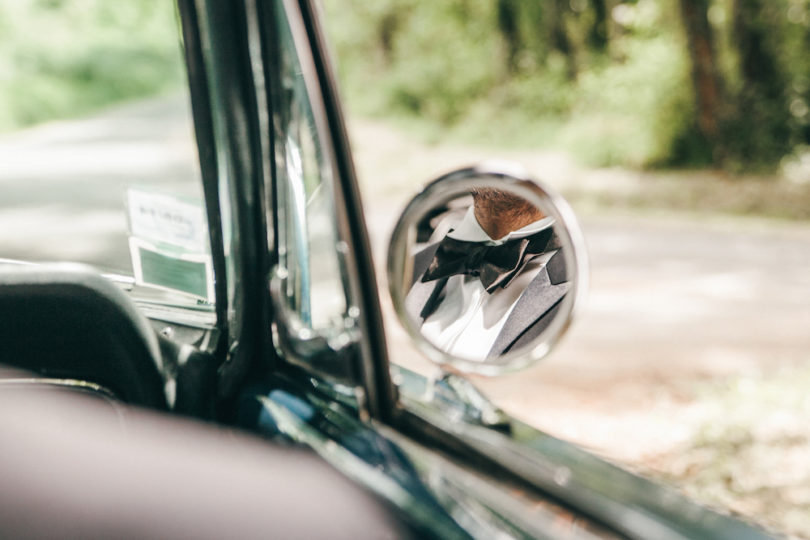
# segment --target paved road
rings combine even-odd
[[[88,118],[46,124],[0,137],[0,257],[40,260],[67,260],[85,262],[131,273],[126,236],[127,224],[124,203],[126,187],[151,185],[172,193],[194,196],[200,194],[189,116],[184,101],[180,95],[118,106]]]
[[[680,365],[696,375],[712,376],[793,364],[810,358],[810,224],[781,222],[749,218],[700,217],[687,214],[596,214],[590,211],[580,217],[589,251],[591,286],[585,311],[557,356],[565,356],[570,369],[583,370],[582,377],[599,378],[603,370],[668,374]],[[395,217],[410,196],[435,173],[488,156],[474,155],[478,149],[468,149],[468,160],[458,159],[465,149],[419,145],[376,124],[356,122],[354,136],[377,262],[380,268]],[[571,187],[565,176],[572,166],[558,156],[524,153],[508,156],[526,162],[534,161],[534,169],[545,170],[550,184],[562,192]],[[378,181],[388,169],[395,178],[391,186]],[[601,356],[620,361],[620,365],[593,359]],[[401,163],[403,154],[420,163]]]
[[[504,407],[542,427],[615,456],[632,460],[676,442],[683,434],[660,418],[677,413],[693,400],[695,383],[738,375],[764,373],[810,361],[810,226],[746,219],[705,219],[687,215],[645,216],[588,213],[582,219],[591,259],[591,293],[586,309],[558,350],[540,365],[525,372],[479,383]],[[0,137],[0,257],[77,259],[123,270],[129,270],[123,192],[128,185],[147,184],[193,194],[195,190],[194,154],[182,98],[165,98],[128,105],[82,120],[54,124]],[[377,123],[357,122],[351,125],[377,264],[382,270],[386,244],[394,219],[411,193],[438,171],[491,157],[477,148],[423,145]],[[547,153],[512,152],[504,156],[526,162],[531,170],[539,170],[559,189],[566,190],[575,169],[563,156]],[[389,336],[398,351],[406,351],[407,342],[395,321],[389,320]]]
[[[622,459],[637,460],[675,445],[689,434],[665,424],[651,425],[649,414],[654,408],[677,409],[692,402],[700,383],[741,376],[758,376],[810,361],[810,226],[767,223],[746,219],[690,221],[688,217],[588,216],[582,220],[590,258],[590,289],[585,308],[567,336],[549,358],[525,372],[493,379],[479,379],[479,384],[505,408],[539,426]],[[373,231],[386,230],[391,212],[372,212]],[[405,350],[407,342],[399,328],[390,325],[389,334],[399,341],[396,350]],[[627,445],[615,447],[622,436]],[[378,248],[386,241],[377,239]]]
[[[695,433],[695,406],[704,384],[741,376],[757,377],[810,362],[810,224],[778,222],[751,218],[700,217],[688,214],[620,214],[586,209],[580,217],[590,256],[590,295],[581,315],[559,347],[539,365],[521,373],[477,382],[504,408],[538,426],[621,460],[636,462],[671,449]],[[411,194],[436,174],[482,159],[507,157],[527,164],[530,170],[539,172],[558,191],[586,189],[600,180],[555,153],[515,151],[493,156],[479,148],[420,144],[375,122],[356,121],[353,132],[378,269],[384,268],[384,252],[396,216]],[[408,340],[395,322],[389,325],[389,338],[397,343],[395,351],[408,351]],[[610,178],[621,181],[621,172],[611,171]],[[413,352],[400,353],[407,363]]]

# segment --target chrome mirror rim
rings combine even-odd
[[[548,186],[534,178],[521,166],[507,162],[492,161],[452,171],[430,182],[405,207],[393,231],[389,242],[387,264],[388,286],[394,309],[405,330],[421,352],[432,362],[447,372],[493,376],[521,370],[539,361],[548,354],[569,328],[574,317],[583,305],[588,287],[587,254],[583,236],[574,212],[565,200]],[[426,339],[408,315],[401,287],[409,263],[406,253],[413,227],[425,214],[425,210],[469,192],[471,181],[478,186],[501,187],[505,185],[555,218],[558,226],[555,230],[568,249],[562,250],[570,276],[571,288],[564,298],[560,316],[554,319],[542,335],[547,337],[530,348],[505,354],[495,362],[480,362],[454,356],[441,350]]]

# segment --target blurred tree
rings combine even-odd
[[[766,3],[761,0],[736,0],[733,5],[733,40],[739,59],[740,87],[735,96],[733,117],[730,121],[726,139],[736,159],[742,163],[759,162],[763,164],[775,163],[791,150],[791,119],[787,104],[786,77],[780,62],[780,44],[777,40],[780,33],[780,17],[784,12],[785,2],[770,0]]]
[[[518,70],[518,56],[523,46],[518,24],[519,12],[519,7],[516,0],[498,0],[496,9],[497,17],[497,25],[506,47],[506,64],[509,72],[514,73]]]
[[[791,102],[790,109],[792,114],[796,117],[799,124],[799,139],[801,144],[810,145],[810,56],[805,52],[810,51],[810,4],[802,3],[795,9],[792,22],[793,26],[801,28],[797,49],[804,52],[800,57],[801,61],[797,62],[799,71],[792,86],[796,95]]]
[[[495,126],[510,140],[532,144],[562,144],[595,165],[654,166],[697,166],[709,164],[737,169],[751,165],[774,166],[798,144],[810,138],[810,0],[470,0],[423,2],[417,0],[335,0],[325,3],[350,104],[362,112],[389,116],[402,114],[446,133],[448,127],[465,136],[478,133],[489,141],[498,139]]]
[[[570,4],[569,0],[552,0],[550,12],[550,40],[552,48],[562,54],[566,63],[566,69],[569,80],[574,80],[577,75],[577,68],[575,58],[575,53],[568,35],[565,23],[565,14],[570,8]]]
[[[400,11],[392,8],[388,10],[380,17],[377,28],[379,41],[383,59],[387,65],[391,63],[394,46],[394,41],[396,33],[400,25],[402,15]]]
[[[691,74],[693,87],[696,119],[696,123],[700,133],[710,148],[713,161],[718,166],[725,157],[720,134],[722,119],[722,108],[724,88],[714,43],[713,31],[708,18],[709,0],[679,0],[681,15],[686,35],[691,65]]]
[[[0,131],[17,128],[49,120],[86,114],[108,104],[148,96],[181,86],[184,81],[182,59],[177,36],[177,22],[174,9],[164,0],[145,0],[117,3],[100,0],[69,1],[55,0],[0,2]]]
[[[607,49],[608,41],[608,25],[606,0],[589,0],[593,14],[593,20],[588,37],[589,44],[591,48],[599,52],[603,52]]]

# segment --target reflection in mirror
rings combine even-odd
[[[436,362],[465,371],[492,374],[524,366],[544,355],[569,322],[577,292],[575,288],[581,258],[572,238],[579,238],[573,218],[565,205],[536,184],[516,176],[468,169],[447,176],[433,183],[408,206],[395,231],[389,255],[389,268],[393,299],[404,325]]]

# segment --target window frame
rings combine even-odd
[[[183,28],[193,108],[210,229],[220,338],[217,345],[219,394],[227,403],[256,374],[283,373],[301,380],[317,380],[337,394],[352,393],[358,416],[390,419],[396,396],[391,381],[378,292],[356,179],[334,77],[313,3],[308,0],[244,0],[236,2],[207,2],[203,0],[178,0]],[[284,313],[273,304],[271,288],[278,261],[277,181],[273,166],[283,148],[275,139],[275,111],[279,64],[275,60],[274,10],[271,1],[282,1],[298,55],[321,143],[334,175],[333,190],[338,236],[346,245],[345,261],[351,300],[358,309],[357,328],[359,337],[354,354],[330,364],[342,367],[339,373],[324,368],[331,362],[288,362],[299,354],[283,338]],[[223,202],[232,204],[231,236],[237,242],[230,276],[227,271],[223,225]],[[229,194],[222,193],[223,187],[234,191]]]
[[[211,348],[215,357],[218,405],[224,415],[243,387],[253,365],[266,355],[268,339],[263,339],[260,329],[267,321],[267,306],[260,294],[253,292],[262,287],[262,278],[269,264],[266,250],[261,249],[266,228],[263,219],[262,205],[265,168],[263,162],[268,146],[266,139],[260,133],[261,103],[256,100],[257,95],[250,63],[248,36],[245,31],[247,17],[244,3],[207,2],[200,0],[177,0],[182,27],[196,136],[201,167],[214,269],[218,333]]]
[[[273,27],[280,22],[275,20],[271,1],[279,1],[282,5],[291,33],[324,158],[332,171],[332,190],[338,241],[346,244],[346,254],[340,258],[345,267],[341,269],[348,293],[347,308],[358,307],[357,322],[358,336],[356,354],[349,354],[336,362],[352,362],[352,366],[335,366],[335,358],[319,360],[317,354],[294,364],[308,372],[337,381],[334,387],[346,384],[354,387],[359,411],[378,418],[389,418],[394,402],[394,392],[389,373],[387,352],[376,282],[355,173],[333,73],[313,3],[307,0],[251,0],[257,8],[268,93],[273,130],[274,158],[281,161],[285,158],[283,141],[279,141],[278,119],[281,67],[277,61],[279,41]],[[268,210],[275,227],[274,241],[270,247],[278,262],[279,213],[273,210],[278,206],[278,180],[273,174],[272,196]],[[319,348],[317,343],[305,344],[304,350],[294,351],[294,344],[285,343],[281,343],[292,356]],[[274,314],[283,325],[286,321],[275,301]]]

